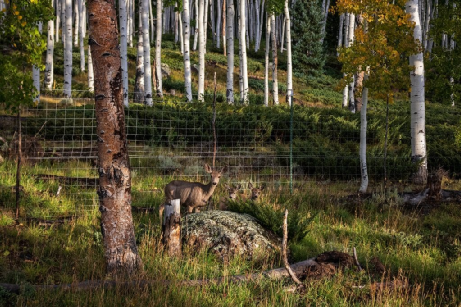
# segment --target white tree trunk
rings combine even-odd
[[[263,19],[265,15],[264,10],[265,4],[265,0],[262,0],[260,13],[259,30],[259,41],[257,41],[258,47],[257,51],[258,50],[259,51],[261,41],[262,37]],[[266,21],[267,21],[267,16],[265,17]]]
[[[63,92],[66,97],[69,98],[71,97],[72,73],[72,0],[65,0],[65,35],[64,58],[64,90]]]
[[[83,9],[83,3],[82,5],[83,0],[78,0],[78,8],[79,16],[78,14],[79,22],[79,27],[78,31],[79,35],[79,39],[80,59],[80,71],[83,72],[85,71],[85,58],[84,43],[83,28],[85,27]]]
[[[255,18],[254,22],[255,36],[255,52],[259,52],[258,51],[260,47],[259,45],[260,43],[260,34],[259,30],[260,14],[260,4],[261,0],[256,0],[254,8],[255,8]]]
[[[202,20],[200,19],[199,18],[199,1],[202,1],[200,0],[194,0],[195,14],[195,29],[194,40],[193,49],[194,51],[197,50],[197,45],[199,37],[199,33],[198,35],[199,29],[199,20]]]
[[[180,11],[178,14],[179,27],[180,45],[180,52],[182,56],[184,53],[184,25],[183,27],[182,15]]]
[[[79,12],[78,0],[76,0],[72,3],[74,3],[74,41],[74,45],[76,48],[79,44]]]
[[[327,2],[323,1],[323,4],[325,5],[322,6],[324,15],[324,20],[322,25],[322,29],[321,34],[322,32],[321,39],[321,43],[322,45],[325,37],[325,31],[328,15],[330,4],[330,0],[325,1]]]
[[[192,101],[191,75],[190,54],[190,17],[189,4],[189,0],[183,0],[183,5],[184,9],[183,14],[184,23],[183,21],[184,43],[184,47],[183,45],[184,53],[183,51],[184,67],[185,90],[187,101],[190,102]]]
[[[198,26],[198,36],[199,44],[198,55],[199,59],[198,76],[198,101],[204,102],[204,93],[205,71],[205,47],[204,24],[203,20],[204,16],[204,12],[205,0],[197,0],[199,3],[199,11],[197,20]]]
[[[269,106],[269,64],[270,44],[271,24],[270,20],[270,16],[267,15],[267,12],[266,15],[266,36],[265,57],[265,76],[264,97],[264,103],[266,107]]]
[[[34,65],[33,68],[33,82],[35,89],[36,87],[37,94],[34,99],[34,102],[38,102],[40,97],[40,72],[39,67],[38,67]],[[38,29],[40,33],[42,33],[42,29],[43,23],[40,21],[38,24]]]
[[[135,102],[143,102],[144,100],[144,49],[143,38],[144,34],[143,34],[142,11],[142,4],[139,8],[138,31],[137,56],[136,65],[136,73],[134,93],[134,98]]]
[[[62,1],[60,0],[56,0],[56,6],[55,4],[56,12],[56,32],[55,41],[58,42],[59,42],[59,32],[61,20],[62,8]]]
[[[222,29],[221,31],[222,21],[222,5],[221,0],[217,0],[216,13],[217,11],[216,30],[216,47],[219,48],[220,48],[221,42],[221,35]],[[225,39],[224,42],[225,44]]]
[[[155,51],[156,57],[155,56],[156,74],[157,86],[156,91],[157,97],[163,97],[162,80],[161,57],[161,53],[162,31],[162,20],[163,0],[157,0],[157,9],[156,32],[156,47]]]
[[[47,49],[45,65],[44,78],[44,87],[48,90],[52,90],[53,83],[54,77],[53,69],[54,41],[54,22],[55,21],[52,20],[48,21],[47,44]]]
[[[222,33],[223,51],[223,55],[227,55],[227,48],[226,50],[227,45],[226,34],[227,29],[226,26],[226,0],[222,0],[222,25],[221,29]]]
[[[88,46],[88,87],[90,92],[94,92],[94,73],[92,59],[91,52],[91,48],[92,47]]]
[[[338,48],[342,47],[343,45],[343,30],[345,15],[343,12],[340,16],[340,18],[339,22],[340,22],[339,26],[338,41]],[[339,49],[337,52],[337,56],[339,56]]]
[[[364,87],[362,90],[362,107],[360,113],[361,120],[360,137],[360,146],[359,153],[360,157],[361,179],[361,185],[359,189],[359,193],[366,193],[369,181],[367,169],[366,151],[367,145],[366,139],[367,129],[367,112],[368,92],[368,88]],[[365,74],[365,81],[367,77]]]
[[[216,21],[215,14],[216,14],[217,16],[217,12],[215,13],[216,9],[215,10],[214,4],[214,0],[210,0],[209,2],[210,8],[210,18],[212,33],[212,38],[213,44],[216,44],[217,38],[216,39],[217,34],[216,29]]]
[[[233,76],[234,70],[234,19],[235,15],[234,6],[234,0],[226,0],[227,2],[226,26],[227,54],[227,74],[226,95],[226,99],[229,104],[234,104],[234,93],[233,89],[234,85],[234,80]]]
[[[283,54],[284,48],[285,32],[286,32],[285,28],[286,26],[286,18],[283,19],[282,29],[281,38],[280,49],[280,53]]]
[[[150,37],[150,42],[154,41],[154,35],[155,31],[154,24],[154,18],[153,14],[152,1],[149,1],[148,5],[149,13],[148,18],[150,26],[150,31],[146,31],[149,33]],[[147,29],[146,27],[145,29]]]
[[[249,104],[248,98],[248,94],[249,88],[248,83],[247,60],[247,54],[245,46],[246,46],[246,36],[247,34],[245,21],[246,13],[246,0],[240,0],[240,15],[241,19],[240,20],[241,24],[240,29],[241,51],[242,71],[243,93],[242,100],[244,104]]]
[[[276,29],[275,17],[274,13],[271,13],[271,25],[272,47],[272,60],[273,58],[272,65],[273,89],[273,93],[274,105],[278,105],[279,104],[278,93],[278,87],[277,68],[278,64],[277,51]]]
[[[415,70],[410,74],[411,84],[411,133],[412,161],[421,163],[419,169],[414,177],[414,183],[422,184],[426,181],[427,175],[426,137],[425,134],[425,84],[424,77],[425,73],[424,68],[423,54],[421,51],[420,53],[410,56],[410,65],[414,66]],[[406,2],[406,11],[411,17],[411,21],[415,22],[414,39],[417,40],[422,41],[421,25],[419,16],[418,1],[416,0],[411,0]]]
[[[56,1],[61,1],[61,25],[62,31],[61,35],[64,47],[65,50],[65,46],[66,42],[65,41],[67,33],[66,32],[66,0],[58,0]]]
[[[204,0],[204,15],[203,24],[204,44],[204,53],[206,53],[207,34],[208,24],[208,5],[209,1],[208,0]]]
[[[122,83],[123,99],[123,103],[126,108],[129,106],[128,101],[128,73],[127,50],[127,0],[119,0],[119,18],[120,40],[120,49],[121,65]]]
[[[149,106],[153,106],[152,95],[152,74],[150,54],[150,37],[148,29],[149,29],[149,4],[150,0],[142,0],[142,20],[143,34],[144,68],[144,84],[145,104]]]
[[[293,91],[292,68],[292,61],[291,38],[291,22],[289,12],[288,0],[285,0],[285,20],[286,24],[285,28],[286,28],[287,51],[287,94],[286,99],[287,103],[291,106],[293,95]]]

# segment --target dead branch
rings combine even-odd
[[[290,267],[287,256],[287,235],[288,237],[287,222],[288,210],[286,209],[284,214],[283,231],[282,250],[282,254],[285,267],[288,273],[295,283],[299,285],[302,285],[302,283],[297,277]]]
[[[360,263],[358,261],[356,249],[354,246],[353,251],[353,255],[355,264],[360,272],[361,270],[362,272],[362,269]]]

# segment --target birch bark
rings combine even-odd
[[[287,51],[287,91],[286,100],[290,107],[293,102],[293,91],[292,70],[292,64],[291,31],[291,23],[289,11],[289,5],[288,7],[289,1],[285,0],[285,15],[286,29]]]
[[[44,80],[44,87],[48,90],[52,90],[52,88],[54,77],[53,67],[54,41],[54,22],[55,21],[52,20],[48,21],[47,44],[47,50],[45,63]]]
[[[163,97],[162,80],[161,56],[162,29],[162,22],[163,0],[157,0],[157,9],[156,32],[156,41],[155,58],[157,87],[156,90],[157,97]]]
[[[248,81],[247,62],[246,41],[246,36],[247,34],[245,22],[246,14],[246,0],[240,0],[240,24],[241,22],[240,29],[240,36],[241,44],[242,70],[243,92],[242,100],[244,104],[249,104],[248,97]]]
[[[143,34],[144,68],[144,84],[145,104],[149,106],[153,106],[152,95],[152,74],[150,54],[150,37],[148,29],[149,29],[149,0],[142,0],[142,20]]]
[[[144,33],[143,35],[144,28],[143,30],[142,13],[142,4],[139,8],[138,31],[137,56],[136,65],[136,72],[134,92],[134,100],[139,103],[144,101],[144,77],[145,79],[144,72],[144,45],[143,41]]]
[[[64,90],[63,92],[66,97],[69,98],[71,97],[72,73],[72,0],[65,0],[65,34],[64,57]],[[64,40],[64,34],[63,37]]]
[[[234,104],[234,93],[233,88],[234,84],[234,80],[233,76],[234,72],[234,19],[235,15],[234,8],[234,0],[227,0],[226,30],[227,50],[227,72],[226,95],[226,99],[229,104]]]
[[[271,13],[271,24],[272,46],[272,66],[273,88],[273,95],[274,105],[278,105],[279,104],[278,93],[278,87],[277,68],[278,64],[277,51],[276,29],[275,17],[274,13]]]
[[[78,0],[78,15],[79,23],[78,31],[79,35],[79,39],[80,59],[80,71],[83,72],[85,71],[85,60],[84,41],[83,30],[86,25],[84,21],[83,4],[83,0]]]
[[[422,184],[426,182],[427,176],[427,159],[426,146],[425,123],[425,89],[424,76],[425,72],[424,68],[423,53],[422,52],[410,56],[410,65],[414,66],[415,70],[410,74],[411,84],[411,135],[412,161],[419,164],[418,171],[414,174],[413,181],[417,184]],[[411,0],[406,2],[406,11],[411,17],[411,21],[415,22],[414,35],[414,39],[417,40],[422,41],[421,25],[419,15],[418,0]]]
[[[267,108],[269,105],[269,64],[270,44],[270,39],[271,27],[270,16],[266,16],[266,35],[265,40],[266,38],[265,55],[265,77],[264,98],[264,103]]]
[[[199,3],[199,11],[197,20],[198,26],[198,36],[199,44],[198,55],[199,59],[198,80],[198,102],[204,102],[204,92],[205,70],[205,45],[204,24],[203,20],[204,16],[204,12],[205,0],[197,0]]]
[[[186,96],[188,102],[192,101],[191,75],[190,54],[190,17],[189,4],[189,0],[183,0],[183,5],[184,9],[183,12],[184,40],[184,44],[183,48],[184,50],[183,54],[184,64],[185,90]]]

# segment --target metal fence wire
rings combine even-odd
[[[229,184],[254,184],[289,191],[290,181],[296,189],[309,181],[325,182],[330,181],[356,181],[358,188],[360,179],[359,141],[360,133],[360,115],[328,111],[322,112],[314,108],[294,107],[292,127],[290,132],[290,110],[287,106],[273,107],[262,110],[262,106],[231,106],[218,100],[216,122],[217,144],[216,167],[229,166],[224,181]],[[125,111],[128,143],[134,194],[151,194],[155,190],[162,194],[164,183],[175,178],[205,182],[209,179],[203,168],[204,162],[211,165],[213,154],[212,103],[155,102],[153,107],[132,104]],[[95,190],[97,183],[97,139],[94,100],[90,98],[75,98],[70,102],[62,98],[48,99],[37,106],[24,111],[22,122],[24,133],[29,140],[35,139],[34,150],[28,153],[28,160],[34,163],[36,180],[60,179],[60,184],[73,187],[67,192],[77,194],[80,205],[93,207],[98,205]],[[408,135],[389,134],[387,173],[390,180],[408,180],[414,168],[410,160],[410,136],[408,123]],[[381,119],[370,119],[367,139],[368,147],[367,160],[369,177],[376,182],[382,180],[384,167],[384,124]],[[151,206],[151,199],[140,196],[136,205]],[[290,169],[290,154],[292,154],[292,166]],[[146,183],[136,184],[142,178]]]

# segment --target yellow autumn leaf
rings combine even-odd
[[[20,20],[23,18],[20,14],[18,17],[19,21]]]
[[[38,3],[38,0],[31,0],[31,3]]]
[[[7,10],[8,9],[4,8],[3,7],[2,12],[6,12]]]
[[[23,26],[25,26],[27,24],[24,20],[21,24]]]
[[[19,11],[15,11],[14,14],[15,15],[19,15],[21,13]]]

